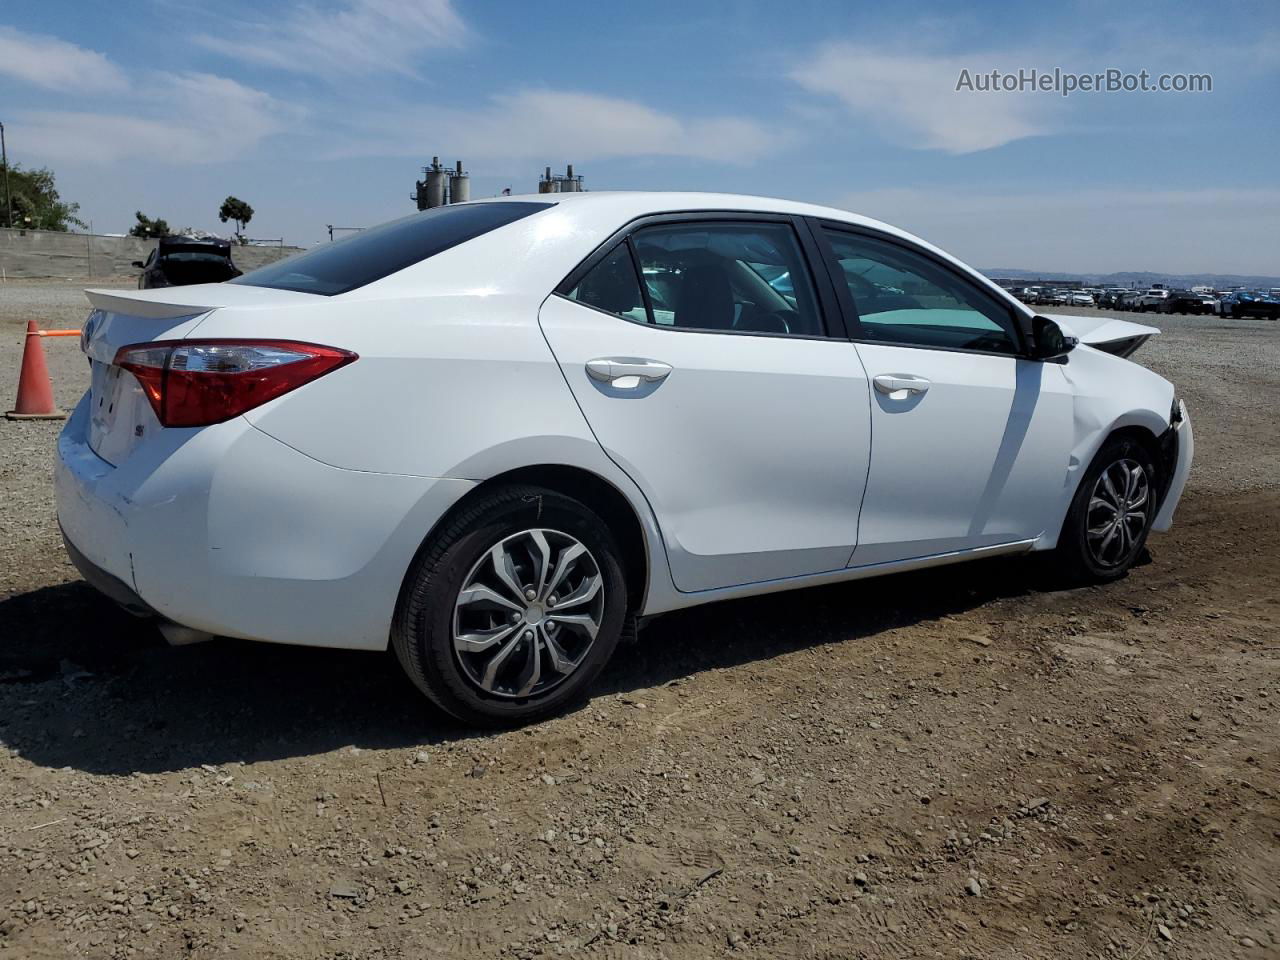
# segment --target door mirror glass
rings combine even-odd
[[[1055,321],[1043,316],[1035,316],[1032,321],[1032,355],[1035,360],[1053,360],[1065,357],[1077,344],[1077,340],[1066,335],[1062,329]]]

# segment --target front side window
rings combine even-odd
[[[822,336],[824,331],[813,287],[795,232],[788,223],[752,222],[683,222],[641,228],[631,236],[652,310],[649,322],[660,326],[711,331],[785,335]]]
[[[328,295],[341,294],[373,282],[451,248],[550,207],[551,203],[504,201],[460,204],[438,207],[374,227],[332,244],[325,244],[305,253],[278,261],[242,275],[231,283]]]
[[[859,234],[826,231],[840,271],[856,307],[863,339],[910,345],[1014,354],[1019,353],[1010,310],[989,299],[959,277],[924,256],[896,244]]]

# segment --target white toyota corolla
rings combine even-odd
[[[321,646],[394,650],[414,683],[443,709],[470,722],[519,722],[546,714],[583,695],[637,619],[694,604],[1009,553],[1053,550],[1072,579],[1111,580],[1130,568],[1151,530],[1168,529],[1192,461],[1191,425],[1169,382],[1125,358],[1156,329],[1119,320],[1039,316],[953,257],[897,229],[835,209],[770,199],[707,194],[594,193],[494,199],[421,212],[222,283],[145,291],[93,290],[82,342],[93,380],[58,441],[57,510],[69,553],[87,580],[131,610],[156,617],[174,642],[215,635]]]

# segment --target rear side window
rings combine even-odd
[[[439,207],[384,224],[300,255],[259,268],[229,282],[332,296],[359,288],[451,248],[555,205],[547,203],[513,201],[466,204]]]
[[[612,252],[591,269],[567,295],[568,299],[641,323],[647,322],[648,318],[637,276],[627,241],[623,241],[616,246]]]
[[[641,228],[632,237],[657,325],[712,331],[785,335],[822,336],[824,331],[815,296],[797,237],[790,224],[766,222],[690,222]]]

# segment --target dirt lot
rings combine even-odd
[[[656,621],[612,663],[593,702],[573,714],[523,730],[477,737],[428,712],[388,657],[228,642],[176,649],[80,584],[59,548],[48,479],[57,424],[0,424],[0,908],[0,957],[604,957],[1005,958],[1280,957],[1280,434],[1280,323],[1160,317],[1166,332],[1137,356],[1179,383],[1196,423],[1198,464],[1173,532],[1152,541],[1151,561],[1111,587],[1058,592],[1027,561],[993,562],[702,608]],[[0,400],[13,397],[20,318],[37,309],[55,325],[78,324],[85,312],[69,284],[0,286]],[[72,403],[87,375],[72,339],[47,344],[61,403]]]

